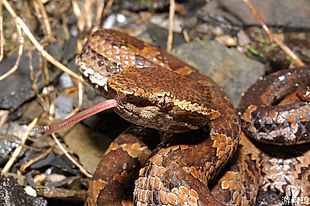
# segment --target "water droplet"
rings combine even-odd
[[[282,75],[277,78],[281,81],[284,81],[285,80],[285,76],[283,75]]]

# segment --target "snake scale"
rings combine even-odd
[[[115,112],[127,120],[135,124],[159,130],[165,134],[178,133],[185,133],[184,138],[190,142],[176,140],[172,145],[165,145],[153,152],[141,140],[141,135],[135,130],[129,129],[119,136],[109,147],[95,173],[89,187],[88,205],[233,205],[254,205],[264,171],[260,169],[262,165],[261,160],[263,155],[259,148],[250,141],[240,129],[240,120],[229,99],[215,82],[191,66],[166,52],[124,33],[108,29],[101,29],[90,35],[76,61],[85,80],[98,92],[107,98],[115,98],[118,102],[118,106],[114,108]],[[253,135],[253,130],[258,130],[261,134],[258,139],[264,139],[268,142],[277,137],[273,132],[276,128],[290,123],[295,129],[293,134],[288,131],[283,133],[276,142],[280,144],[300,143],[309,141],[309,89],[310,75],[309,68],[292,70],[290,76],[295,82],[285,87],[290,81],[277,85],[280,90],[274,96],[270,93],[275,84],[268,78],[259,83],[264,89],[254,85],[243,98],[239,110],[243,127],[247,134]],[[299,100],[295,103],[278,108],[266,108],[268,106],[280,101],[288,93],[294,92],[300,85],[304,88],[302,92],[298,92]],[[133,202],[127,195],[132,182],[136,177],[133,195]],[[304,166],[296,165],[301,173],[310,165],[303,159]],[[255,95],[262,97],[261,105],[256,107]],[[309,184],[304,184],[309,187],[302,190],[301,194],[305,196],[310,193]],[[289,77],[284,73],[277,76],[281,80]],[[268,113],[276,116],[270,123]],[[274,121],[279,116],[283,117],[281,122]],[[265,107],[269,112],[265,112],[258,110]],[[310,174],[305,174],[302,178],[308,179]],[[286,135],[291,134],[290,138],[286,142]],[[285,111],[286,106],[290,110],[287,115]],[[173,134],[172,138],[177,139],[178,134]],[[214,177],[221,177],[217,181]]]

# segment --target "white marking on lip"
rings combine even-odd
[[[105,86],[107,82],[107,80],[108,78],[103,76],[102,74],[101,76],[101,74],[97,72],[89,76],[89,78],[90,82],[99,86]]]
[[[89,77],[89,76],[94,74],[94,70],[90,68],[87,68],[87,67],[83,70],[83,74],[85,77]]]
[[[81,72],[84,76],[88,78],[91,83],[95,85],[94,86],[97,90],[100,87],[104,87],[104,90],[108,91],[107,84],[108,78],[107,76],[97,72],[90,67],[89,67],[83,62],[79,62],[78,64]]]
[[[88,77],[94,74],[95,73],[93,69],[89,67],[87,67],[85,63],[81,62],[79,63],[79,67],[80,69],[82,74],[86,77]]]

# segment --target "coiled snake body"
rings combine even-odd
[[[241,117],[243,130],[250,136],[259,142],[268,143],[259,145],[261,156],[262,173],[261,188],[262,195],[269,193],[267,197],[263,197],[262,201],[269,205],[310,205],[310,152],[309,148],[310,132],[310,92],[309,88],[310,84],[310,67],[305,67],[280,71],[263,78],[250,88],[248,90],[241,100],[239,110],[242,115]]]
[[[103,158],[90,185],[89,192],[88,205],[128,205],[132,204],[129,200],[125,200],[121,190],[135,174],[136,168],[144,164],[135,183],[134,196],[134,204],[139,205],[237,205],[254,204],[260,180],[258,167],[260,153],[244,136],[240,131],[239,120],[229,99],[212,80],[201,74],[197,70],[173,56],[144,42],[120,32],[112,30],[100,30],[91,34],[81,53],[77,58],[77,63],[85,79],[101,94],[109,98],[115,98],[119,103],[115,111],[124,118],[136,124],[160,130],[166,133],[177,133],[195,130],[209,131],[209,134],[192,144],[177,144],[159,149],[153,156],[149,158],[151,153],[139,139],[136,131],[127,131],[113,142]],[[236,157],[238,164],[231,166],[230,172],[226,172],[217,183],[213,179],[219,173],[236,150],[240,134],[242,139],[239,153]],[[189,133],[188,140],[195,139],[195,133]],[[210,192],[210,182],[215,185]],[[306,103],[307,109],[310,104]]]

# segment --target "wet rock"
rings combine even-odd
[[[50,152],[45,158],[41,159],[30,166],[30,169],[34,170],[37,169],[43,169],[47,167],[56,168],[62,171],[70,174],[77,175],[79,172],[76,168],[74,164],[64,155],[59,155],[53,152]],[[40,154],[41,153],[36,153],[29,151],[31,152],[27,152],[25,156],[22,160],[22,162],[25,162],[31,160],[31,159],[39,156]]]
[[[2,125],[0,128],[0,162],[1,164],[5,162],[10,158],[11,154],[20,144],[21,140],[20,141],[20,137],[25,131],[25,125],[21,125],[15,122],[10,122],[12,123]]]
[[[293,28],[299,28],[310,29],[310,2],[307,0],[263,0],[265,1],[257,0],[253,0],[251,1],[263,17],[268,25],[273,26],[279,26]],[[235,25],[244,25],[248,26],[255,25],[259,25],[256,19],[252,14],[249,9],[246,5],[242,0],[219,0],[217,1],[212,1],[207,4],[202,13],[210,17],[215,18],[220,16],[224,19],[228,20]]]
[[[0,98],[0,108],[5,109],[14,110],[18,108],[22,104],[27,101],[31,98],[35,96],[35,92],[32,89],[32,81],[30,78],[29,60],[27,56],[25,51],[21,58],[20,62],[19,67],[16,72],[0,82],[0,91],[1,89]],[[1,62],[0,69],[0,75],[1,75],[14,65],[17,55],[13,54],[8,57]],[[37,75],[39,66],[39,58],[37,52],[32,52],[32,62],[34,70],[34,74]],[[59,73],[52,70],[48,70],[50,71],[50,78],[51,82],[55,77]],[[38,89],[42,88],[44,84],[43,78],[41,78],[38,84]]]
[[[113,4],[124,9],[128,9],[133,11],[150,10],[157,10],[165,8],[169,5],[169,1],[163,0],[130,0],[124,1],[116,0]]]
[[[174,49],[173,53],[192,65],[197,68],[201,70],[201,72],[209,76],[223,88],[226,93],[232,100],[234,105],[237,106],[241,97],[242,93],[260,77],[264,74],[265,70],[263,64],[248,58],[240,53],[235,49],[230,49],[216,41],[205,42],[199,41],[195,41],[190,43],[182,45]]]
[[[168,30],[155,25],[151,25],[147,28],[146,32],[152,41],[153,44],[158,46],[159,47],[164,50],[166,49],[167,35],[168,37]],[[180,33],[174,32],[173,35],[173,47],[175,47],[185,42],[183,35]]]
[[[6,205],[23,206],[27,205],[36,206],[45,206],[47,205],[47,201],[40,197],[36,197],[28,195],[23,187],[18,184],[16,180],[12,177],[8,177],[0,176],[0,205]]]
[[[74,106],[73,99],[67,96],[63,95],[58,95],[55,101],[56,106],[55,117],[57,119],[62,119],[64,118],[72,112]]]
[[[15,148],[19,146],[19,144],[20,140],[15,136],[14,135],[0,134],[0,164],[4,163],[9,158],[11,153]]]
[[[29,54],[27,50],[24,50],[18,67],[17,71],[0,82],[0,108],[5,109],[11,110],[15,110],[21,106],[24,103],[35,96],[35,93],[32,88],[33,80],[31,80],[30,63],[33,69],[32,74],[34,79],[38,78],[38,82],[35,82],[36,86],[39,91],[43,88],[44,85],[54,81],[59,74],[61,70],[56,69],[49,64],[48,63],[49,81],[48,83],[43,77],[43,71],[39,71],[42,69],[42,57],[40,57],[38,52],[34,51],[30,53],[31,57],[31,63],[29,59]],[[74,56],[76,52],[76,42],[77,38],[73,34],[68,42],[64,37],[64,35],[61,29],[54,30],[54,32],[59,34],[60,38],[57,39],[53,44],[49,44],[48,48],[46,49],[54,58],[59,59],[65,64],[74,62]],[[0,75],[4,74],[4,73],[14,65],[17,57],[16,52],[3,60],[0,65]],[[72,65],[73,70],[77,68]],[[41,74],[42,75],[38,77],[36,76]]]

